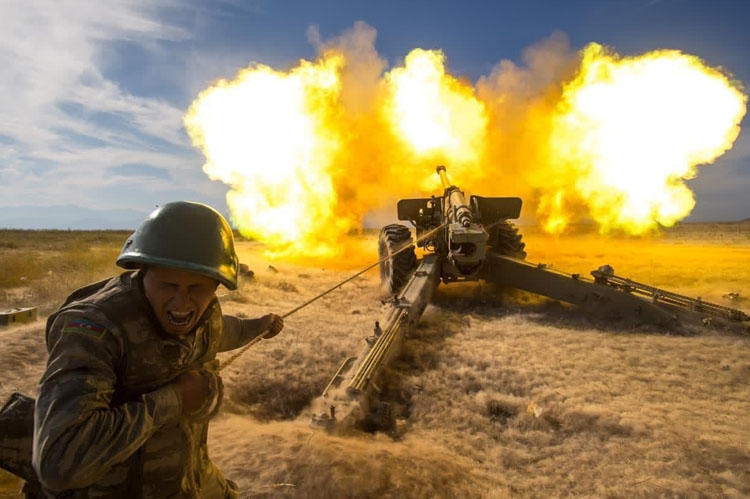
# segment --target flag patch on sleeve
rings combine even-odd
[[[100,338],[107,329],[103,326],[85,319],[73,319],[65,324],[62,330],[63,333],[73,333],[84,334]]]

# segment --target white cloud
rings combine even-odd
[[[157,41],[184,41],[190,35],[180,28],[161,21],[157,7],[162,8],[166,3],[155,0],[94,2],[44,0],[31,2],[12,1],[0,3],[0,83],[0,196],[4,205],[54,203],[71,189],[90,189],[108,182],[106,167],[124,163],[141,163],[178,172],[177,180],[190,170],[200,171],[200,157],[191,151],[182,129],[182,110],[162,100],[130,94],[104,75],[100,53],[109,42],[126,41],[139,45],[146,50],[154,50]],[[116,118],[121,125],[113,124],[102,125],[97,119],[107,115]],[[111,199],[108,207],[127,206],[127,200]],[[168,185],[144,185],[145,189],[168,188]],[[191,174],[191,182],[201,178]],[[171,187],[185,188],[184,184]]]

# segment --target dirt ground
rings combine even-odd
[[[243,497],[554,497],[571,495],[595,497],[710,496],[745,497],[750,495],[750,342],[749,336],[707,331],[689,336],[644,325],[634,329],[585,317],[571,307],[481,283],[442,286],[388,374],[387,397],[400,403],[402,420],[397,432],[330,435],[309,426],[309,404],[323,389],[341,361],[359,350],[381,312],[377,271],[372,271],[285,320],[286,328],[277,338],[259,343],[225,371],[226,400],[221,414],[211,423],[209,453],[228,476],[239,483]],[[529,261],[552,264],[557,269],[585,274],[606,262],[627,277],[750,312],[750,224],[685,224],[653,238],[603,237],[582,230],[566,237],[553,237],[524,228]],[[0,230],[0,259],[8,263],[33,248],[37,263],[97,256],[95,264],[72,265],[68,271],[44,268],[22,281],[20,273],[33,274],[20,263],[13,273],[0,274],[0,308],[37,303],[48,314],[73,284],[116,272],[109,259],[115,257],[126,234],[44,233],[45,248],[34,244],[34,234],[11,235]],[[242,241],[238,246],[241,258],[255,271],[255,279],[242,281],[239,291],[220,293],[225,312],[251,317],[270,312],[283,313],[376,259],[375,238],[367,235],[356,244],[371,251],[335,264],[269,261],[258,243]],[[42,316],[36,323],[0,329],[0,400],[18,390],[32,395],[45,363]],[[14,497],[20,484],[7,474],[0,474],[0,495]],[[64,242],[86,236],[88,247]],[[727,293],[740,293],[731,302]]]

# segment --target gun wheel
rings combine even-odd
[[[525,259],[526,255],[525,249],[525,244],[522,240],[522,237],[515,225],[506,220],[496,225],[492,230],[488,243],[492,251],[497,254],[521,259]]]
[[[408,281],[417,265],[416,256],[413,246],[397,254],[401,248],[412,244],[412,237],[409,228],[400,224],[391,224],[382,228],[380,232],[378,250],[381,262],[379,267],[382,287],[385,292],[394,295],[398,293]]]

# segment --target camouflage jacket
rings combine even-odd
[[[76,497],[232,497],[237,492],[209,459],[206,445],[208,420],[188,420],[181,417],[181,401],[169,382],[186,370],[200,368],[216,369],[215,353],[239,347],[257,335],[259,321],[223,316],[218,300],[214,299],[193,331],[182,338],[166,335],[162,330],[142,290],[141,277],[138,272],[127,272],[117,277],[76,290],[47,321],[46,339],[49,356],[46,370],[39,384],[34,421],[33,464],[39,479],[49,494]]]

